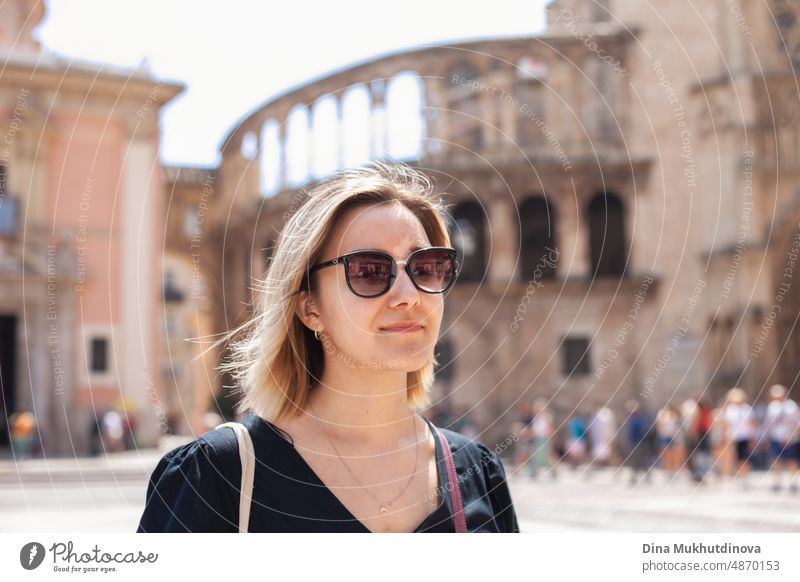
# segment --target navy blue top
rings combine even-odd
[[[137,532],[238,532],[241,467],[236,436],[231,428],[212,430],[191,442],[173,449],[160,460],[149,480],[145,506]],[[324,484],[305,461],[280,429],[254,413],[241,420],[252,436],[256,462],[249,532],[370,532]],[[462,497],[468,532],[518,532],[519,528],[501,462],[489,448],[448,429],[440,429],[445,436],[453,455]],[[420,523],[415,532],[454,532],[449,481],[439,439],[435,440],[441,504]]]

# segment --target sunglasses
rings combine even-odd
[[[397,276],[397,267],[399,263],[405,266],[407,274],[416,288],[423,292],[433,294],[442,293],[451,287],[458,274],[455,249],[445,247],[430,247],[415,250],[405,260],[397,261],[389,254],[379,251],[356,251],[313,266],[308,272],[309,276],[318,270],[341,263],[344,264],[347,284],[350,290],[359,297],[372,298],[380,296],[388,292]]]

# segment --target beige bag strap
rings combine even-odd
[[[255,457],[252,439],[247,429],[243,424],[236,422],[228,422],[219,425],[216,428],[228,427],[234,430],[237,438],[242,470],[240,494],[239,521],[239,533],[248,533],[250,512],[254,479]]]

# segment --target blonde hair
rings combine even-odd
[[[320,254],[338,218],[349,209],[383,203],[401,203],[420,220],[432,246],[451,246],[445,221],[446,207],[425,175],[405,165],[374,162],[362,168],[342,170],[304,194],[306,199],[288,220],[278,238],[273,256],[263,281],[256,291],[254,315],[250,320],[227,336],[225,341],[240,337],[231,344],[230,359],[219,367],[230,374],[236,382],[235,392],[242,394],[236,409],[238,414],[251,410],[265,418],[274,420],[298,414],[305,408],[311,388],[321,378],[324,367],[324,347],[295,313],[301,290],[314,292],[316,277],[307,278],[307,270],[321,259]],[[427,406],[434,379],[433,368],[437,363],[435,356],[421,368],[407,373],[407,396],[410,406],[417,410]]]
[[[742,388],[738,387],[734,387],[729,390],[727,394],[726,401],[739,404],[747,402],[747,393]]]

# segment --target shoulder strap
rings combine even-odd
[[[448,478],[449,488],[453,507],[454,523],[456,533],[467,533],[467,530],[460,487],[450,446],[442,432],[432,425],[442,447]]]
[[[229,422],[218,425],[217,428],[227,427],[233,429],[237,439],[242,471],[240,493],[239,522],[239,533],[247,533],[249,528],[249,522],[254,476],[255,460],[252,439],[247,429],[243,424],[236,422]]]

